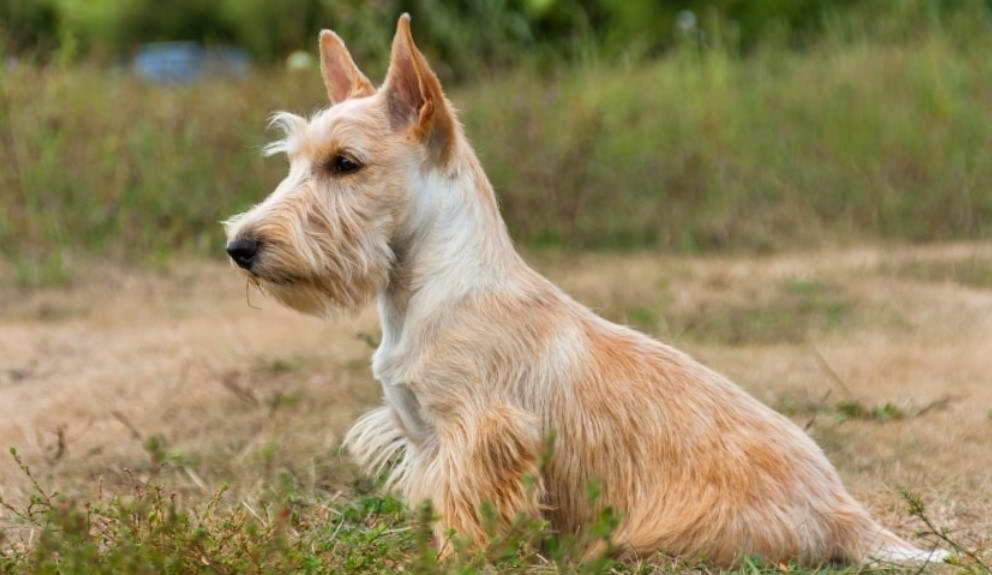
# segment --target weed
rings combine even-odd
[[[886,421],[903,419],[906,415],[901,409],[888,402],[880,405],[869,407],[858,401],[852,400],[846,400],[836,404],[835,409],[840,416],[849,419],[857,419],[884,422]]]
[[[625,564],[609,558],[610,538],[619,521],[616,512],[605,507],[588,530],[588,536],[603,542],[607,551],[589,562],[575,562],[573,549],[578,540],[552,532],[544,521],[521,519],[504,534],[495,536],[481,549],[470,549],[455,537],[453,555],[439,561],[433,536],[434,510],[428,503],[412,511],[390,496],[357,495],[344,501],[301,492],[290,481],[266,499],[232,501],[225,486],[200,499],[184,500],[162,483],[133,479],[119,494],[101,494],[85,502],[46,491],[35,480],[30,469],[17,459],[18,464],[33,482],[35,493],[21,509],[1,499],[0,505],[12,518],[0,520],[8,538],[0,540],[0,573],[51,574],[231,573],[360,573],[483,574],[488,573],[533,574],[554,573],[584,575],[714,572],[706,563],[680,561],[661,556],[651,560]],[[920,500],[906,492],[911,514],[925,523],[928,535],[943,541],[968,561],[951,563],[965,570],[988,573],[988,567],[975,552],[965,548],[928,517]],[[756,557],[747,557],[734,573],[753,575],[769,573],[825,573],[787,565],[769,564]],[[591,500],[597,499],[602,488],[592,483],[587,492]],[[36,534],[28,545],[17,535],[27,532]],[[853,569],[834,568],[833,573],[854,573]]]
[[[301,371],[305,366],[305,362],[302,358],[296,357],[286,358],[260,359],[255,363],[255,371],[262,374],[272,376],[276,376]]]
[[[296,406],[305,399],[305,395],[299,391],[276,391],[269,399],[267,403],[271,412]]]
[[[929,536],[949,546],[952,551],[958,556],[948,562],[961,566],[967,571],[988,574],[992,573],[989,564],[982,560],[974,550],[968,548],[963,544],[955,539],[949,531],[936,525],[926,512],[926,507],[921,497],[907,489],[901,489],[899,493],[908,506],[908,514],[922,522],[926,528],[920,535]],[[966,558],[969,564],[961,562],[960,557]]]
[[[190,459],[188,455],[180,451],[168,448],[168,443],[164,435],[160,434],[154,434],[149,436],[144,440],[143,447],[148,455],[153,469],[156,469],[163,465],[169,464],[178,467],[183,467],[190,463]]]
[[[41,574],[124,573],[266,573],[285,572],[316,573],[397,573],[478,574],[492,572],[531,573],[540,567],[539,550],[532,541],[552,550],[562,572],[605,573],[616,565],[605,556],[581,566],[563,554],[566,549],[545,522],[521,518],[505,534],[497,535],[479,551],[456,541],[454,556],[439,562],[432,533],[435,517],[429,503],[412,513],[399,501],[388,496],[359,495],[344,503],[301,492],[290,477],[281,478],[269,496],[252,501],[230,501],[224,486],[203,499],[185,502],[162,483],[132,478],[125,494],[101,495],[85,503],[44,490],[13,450],[16,463],[31,480],[35,492],[22,509],[0,499],[0,506],[15,517],[0,524],[14,530],[40,533],[29,545],[0,542],[0,572]],[[618,517],[606,508],[590,531],[594,537],[608,541]],[[149,452],[163,453],[164,440],[150,440]]]

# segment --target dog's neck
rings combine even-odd
[[[530,270],[514,249],[498,209],[492,188],[471,149],[463,142],[455,164],[447,171],[432,170],[418,176],[418,185],[412,191],[411,208],[393,244],[395,258],[388,284],[379,295],[378,306],[383,335],[382,352],[400,346],[431,319],[452,309],[458,301],[471,293],[506,291]]]

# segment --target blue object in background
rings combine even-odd
[[[184,83],[197,81],[207,76],[220,75],[244,76],[250,68],[250,58],[245,50],[235,47],[222,47],[206,49],[194,42],[161,42],[142,45],[132,60],[132,69],[139,76],[159,83]]]

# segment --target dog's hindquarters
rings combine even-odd
[[[562,383],[566,388],[548,419],[556,428],[559,439],[547,480],[551,506],[565,529],[574,529],[593,520],[596,509],[581,498],[587,482],[594,478],[603,486],[599,506],[610,505],[623,517],[613,536],[614,543],[631,555],[645,555],[658,551],[704,558],[732,566],[748,553],[770,560],[817,565],[836,560],[849,562],[922,560],[929,556],[878,525],[844,487],[840,477],[815,443],[791,421],[761,404],[729,381],[680,352],[598,318],[585,324],[586,369],[572,381]]]
[[[758,555],[770,561],[814,565],[828,562],[909,561],[928,556],[879,526],[845,490],[839,476],[815,443],[792,422],[758,402],[732,383],[672,348],[589,315],[578,313],[542,319],[537,361],[512,361],[510,336],[524,332],[535,314],[508,315],[501,332],[480,333],[446,330],[448,348],[467,351],[460,354],[435,355],[429,371],[435,378],[418,382],[416,392],[432,433],[416,442],[403,434],[403,427],[385,406],[362,419],[349,434],[349,445],[358,460],[373,468],[402,454],[391,477],[412,506],[431,499],[440,520],[436,529],[440,537],[449,527],[478,544],[488,540],[482,508],[489,505],[494,529],[505,529],[516,517],[545,515],[560,533],[576,533],[596,522],[599,510],[610,505],[622,519],[610,538],[625,554],[644,556],[659,551],[734,565],[745,555]],[[542,469],[538,462],[549,432],[556,435],[553,453]],[[600,498],[591,501],[588,488],[593,481],[600,485]],[[501,363],[484,363],[483,358],[503,358]],[[535,352],[537,337],[524,351]],[[523,476],[535,478],[528,490]]]

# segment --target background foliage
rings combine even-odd
[[[902,15],[901,25],[918,26],[907,14],[915,11],[917,18],[945,18],[982,4],[989,5],[988,0],[676,0],[372,0],[345,2],[333,0],[286,0],[278,3],[261,0],[174,0],[166,7],[154,0],[8,0],[0,6],[0,22],[5,50],[14,53],[32,53],[43,59],[61,51],[73,58],[84,56],[110,59],[128,54],[143,41],[181,40],[241,45],[263,61],[280,60],[293,50],[310,49],[314,35],[321,27],[333,27],[350,41],[351,49],[371,65],[381,66],[393,24],[400,13],[411,12],[417,25],[418,41],[451,76],[472,76],[483,70],[514,64],[537,53],[547,57],[575,59],[592,53],[639,58],[656,56],[673,46],[688,33],[733,50],[749,51],[769,42],[781,42],[792,47],[807,47],[840,20],[857,19],[871,26],[876,35],[900,32],[883,28],[894,23],[890,15]],[[705,31],[689,31],[693,22]]]
[[[992,16],[985,0],[701,1],[537,0],[387,1],[354,3],[290,0],[286,2],[177,0],[166,10],[147,0],[11,0],[0,5],[0,33],[9,59],[0,77],[0,243],[22,284],[67,277],[75,261],[91,253],[138,261],[158,261],[174,253],[222,255],[219,221],[263,198],[285,173],[282,159],[261,159],[265,117],[278,108],[306,114],[324,104],[317,71],[286,71],[281,59],[294,49],[309,49],[320,26],[337,28],[373,78],[381,78],[396,13],[412,11],[416,37],[441,73],[498,192],[513,235],[533,247],[648,248],[685,252],[722,250],[759,251],[855,241],[915,241],[988,238],[992,216],[992,129],[987,121],[992,101]],[[137,80],[117,65],[141,42],[181,39],[246,45],[256,57],[255,70],[245,78],[217,78],[195,84],[162,86]]]

